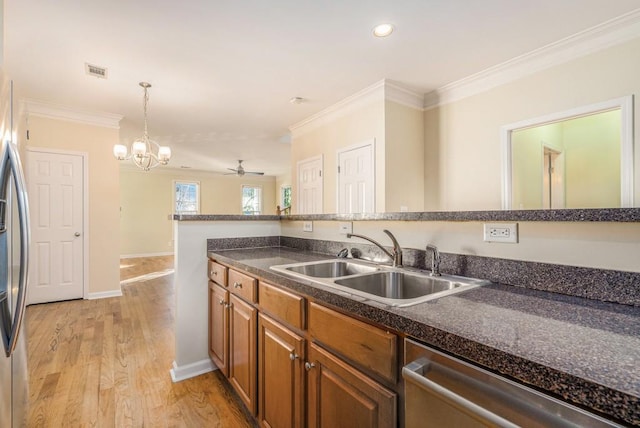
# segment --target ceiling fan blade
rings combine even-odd
[[[237,169],[227,168],[227,169],[236,173],[237,173]]]
[[[257,172],[245,171],[245,175],[249,174],[250,175],[264,175],[264,172]]]

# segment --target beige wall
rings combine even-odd
[[[385,190],[384,185],[385,180],[384,167],[385,138],[384,123],[384,106],[382,101],[375,101],[352,109],[341,117],[328,121],[317,126],[301,135],[294,135],[292,139],[291,153],[292,165],[292,189],[294,197],[293,213],[297,212],[297,162],[323,154],[323,213],[336,213],[337,187],[336,175],[337,169],[337,150],[346,147],[371,139],[375,139],[376,175],[376,211],[384,211]]]
[[[424,187],[425,183],[424,172],[425,167],[424,156],[424,116],[421,110],[409,107],[390,101],[385,101],[385,135],[386,147],[385,160],[386,180],[385,186],[386,192],[384,209],[388,212],[397,212],[403,209],[410,211],[424,211]]]
[[[632,94],[640,94],[640,54],[640,38],[566,63],[470,97],[425,111],[425,166],[436,161],[432,158],[437,156],[438,170],[437,178],[428,173],[425,185],[425,206],[433,206],[428,199],[437,197],[439,201],[436,208],[444,210],[495,210],[501,208],[501,153],[499,130],[501,126],[541,116]],[[639,127],[635,125],[635,170],[640,172],[640,148]],[[635,205],[640,206],[640,173],[635,173]],[[634,123],[639,123],[640,111],[637,95],[634,101]]]
[[[562,149],[563,145],[562,125],[558,123],[546,125],[513,132],[511,137],[512,151],[512,209],[543,209],[543,182],[542,178],[543,164],[543,143],[551,145],[555,148]]]
[[[318,119],[319,124],[300,135],[294,135],[292,143],[292,178],[294,199],[296,194],[297,174],[297,162],[322,154],[324,163],[323,200],[323,213],[337,213],[337,150],[373,139],[375,139],[375,212],[401,211],[401,207],[406,207],[411,211],[422,211],[424,203],[424,116],[420,110],[377,98],[364,105],[349,109],[339,117],[328,120]],[[294,201],[294,212],[297,207]]]
[[[620,130],[620,111],[611,111],[599,115],[597,120],[593,115],[569,121],[563,124],[563,139],[566,152],[566,208],[593,208],[620,207],[621,203]]]
[[[28,127],[30,139],[21,141],[22,145],[28,147],[83,152],[87,154],[88,186],[88,228],[89,232],[88,245],[89,260],[88,287],[89,293],[99,293],[113,291],[120,291],[119,262],[118,206],[119,196],[119,166],[112,153],[113,145],[118,143],[119,130],[67,121],[46,118],[30,115]],[[23,126],[25,120],[21,120]]]
[[[190,172],[169,168],[160,168],[147,172],[124,166],[120,170],[120,211],[120,255],[159,254],[173,251],[173,184],[174,180],[195,181],[200,182],[200,214],[241,214],[241,185],[254,185],[261,186],[263,191],[263,204],[264,214],[275,214],[278,196],[275,177],[247,176],[241,177],[220,175],[194,171]]]

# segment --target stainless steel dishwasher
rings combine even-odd
[[[411,340],[407,339],[405,343],[405,365],[401,371],[404,379],[405,407],[405,428],[448,427],[462,428],[475,427],[618,427],[619,425],[593,414],[452,357]]]

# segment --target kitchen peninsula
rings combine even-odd
[[[543,261],[518,260],[517,250],[511,260],[497,258],[492,252],[501,248],[485,250],[473,233],[480,226],[471,214],[457,216],[458,221],[415,221],[408,214],[380,215],[374,220],[362,220],[353,215],[354,229],[375,236],[384,228],[393,230],[406,251],[405,260],[424,269],[423,244],[415,241],[435,241],[445,254],[442,265],[445,271],[465,269],[478,273],[478,264],[486,260],[486,278],[494,281],[503,277],[497,270],[521,266],[522,284],[499,283],[407,308],[394,308],[342,295],[275,272],[269,268],[273,265],[333,257],[335,248],[352,247],[355,243],[337,235],[338,221],[350,220],[345,216],[304,216],[251,218],[239,216],[190,216],[177,219],[176,288],[177,299],[176,340],[176,360],[172,374],[176,381],[213,368],[207,356],[206,256],[212,256],[219,262],[356,317],[426,343],[546,392],[629,424],[640,424],[640,371],[634,361],[640,346],[639,273],[631,271],[607,269],[603,266],[575,267]],[[638,222],[632,218],[638,210],[610,210],[604,211],[581,210],[586,219],[597,214],[605,221],[617,216],[628,220],[608,222],[611,245],[618,247],[637,246]],[[593,228],[599,222],[592,219],[583,224],[566,223],[564,240],[583,240],[595,251],[602,242],[592,242]],[[527,241],[529,232],[555,231],[556,223],[543,226],[531,217],[521,228],[521,247],[533,246]],[[313,238],[301,233],[303,217],[314,220]],[[465,233],[465,228],[474,229],[466,239],[467,251],[454,248]],[[567,287],[567,277],[576,272],[577,284]],[[549,291],[540,290],[545,275],[549,274]],[[624,304],[605,302],[614,294]],[[615,237],[626,235],[628,242]],[[535,277],[537,268],[543,278]]]

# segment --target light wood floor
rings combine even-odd
[[[27,319],[30,408],[28,418],[28,427],[252,427],[254,422],[245,415],[237,398],[218,371],[173,384],[169,372],[174,356],[174,302],[172,257],[161,260],[125,259],[122,264],[123,278],[128,280],[157,271],[161,274],[142,276],[151,279],[123,283],[123,297],[94,300],[80,300],[29,306],[27,310]]]

